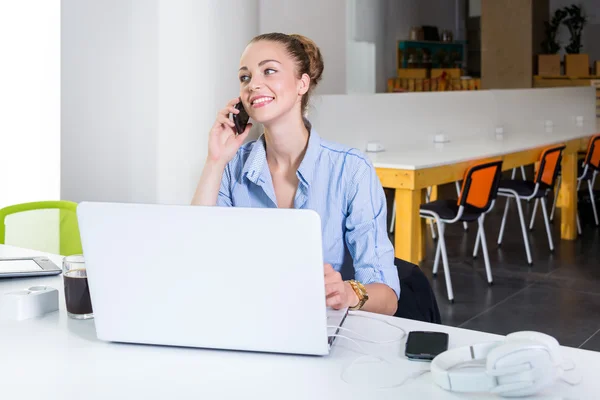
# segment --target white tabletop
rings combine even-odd
[[[386,358],[390,363],[375,362],[355,365],[344,376],[354,384],[346,384],[340,377],[347,365],[361,355],[355,345],[340,338],[336,343],[330,355],[325,357],[297,356],[109,343],[96,340],[93,320],[79,321],[68,318],[65,310],[61,276],[0,280],[0,294],[41,284],[57,288],[60,292],[59,311],[37,319],[0,322],[0,397],[4,399],[164,399],[168,398],[187,399],[257,398],[266,399],[380,399],[420,398],[424,399],[497,398],[490,395],[462,395],[447,392],[435,386],[429,373],[408,381],[402,386],[390,389],[376,389],[383,386],[392,386],[410,374],[428,368],[428,364],[410,361],[403,357],[404,340],[382,345],[359,342],[367,351]],[[563,347],[565,357],[572,359],[583,376],[583,382],[575,388],[559,381],[545,392],[544,399],[580,399],[595,398],[600,389],[596,368],[600,363],[600,353]],[[450,333],[450,347],[501,339],[496,335],[402,319],[359,313],[363,315],[386,320],[406,330],[435,330]],[[382,322],[358,316],[350,316],[344,326],[375,340],[385,341],[398,337],[400,331]],[[42,253],[0,245],[0,257],[38,255]],[[58,266],[63,257],[48,255]]]
[[[425,142],[421,141],[412,143],[407,141],[401,148],[394,147],[388,148],[381,152],[366,152],[375,167],[380,168],[415,170],[453,164],[468,161],[502,156],[506,154],[557,144],[570,140],[584,138],[594,134],[593,128],[574,128],[568,131],[560,131],[529,133],[528,134],[511,132],[503,134],[501,138],[497,138],[495,133],[480,137],[460,138],[448,137],[449,142],[443,143]]]

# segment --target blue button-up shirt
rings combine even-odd
[[[320,215],[322,225],[323,257],[325,262],[329,263],[347,279],[353,277],[364,284],[373,283],[384,283],[391,287],[399,297],[400,293],[399,277],[394,262],[394,250],[387,234],[386,200],[381,184],[371,163],[361,152],[321,139],[315,130],[311,129],[308,145],[303,159],[297,171],[299,183],[294,202],[295,209],[312,209]],[[217,206],[260,207],[277,207],[276,197],[266,157],[265,139],[262,135],[258,140],[244,144],[225,168],[217,201]]]

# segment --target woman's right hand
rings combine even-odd
[[[209,134],[208,161],[224,166],[234,157],[237,151],[243,143],[252,127],[252,123],[249,123],[243,133],[238,135],[235,129],[235,125],[233,121],[228,118],[230,113],[238,114],[240,112],[234,106],[240,101],[238,97],[229,102],[225,108],[221,109],[218,113],[214,124]]]

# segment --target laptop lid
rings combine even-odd
[[[77,211],[98,339],[111,341],[272,352],[324,355],[328,353],[327,317],[326,313],[320,219],[318,214],[310,210],[213,207],[82,202]]]

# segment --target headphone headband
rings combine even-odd
[[[536,332],[526,331],[508,335],[504,341],[482,343],[449,350],[435,357],[431,364],[431,373],[436,384],[446,390],[457,392],[490,392],[509,397],[522,396],[533,394],[552,383],[557,378],[558,366],[561,362],[559,344],[553,337]]]

